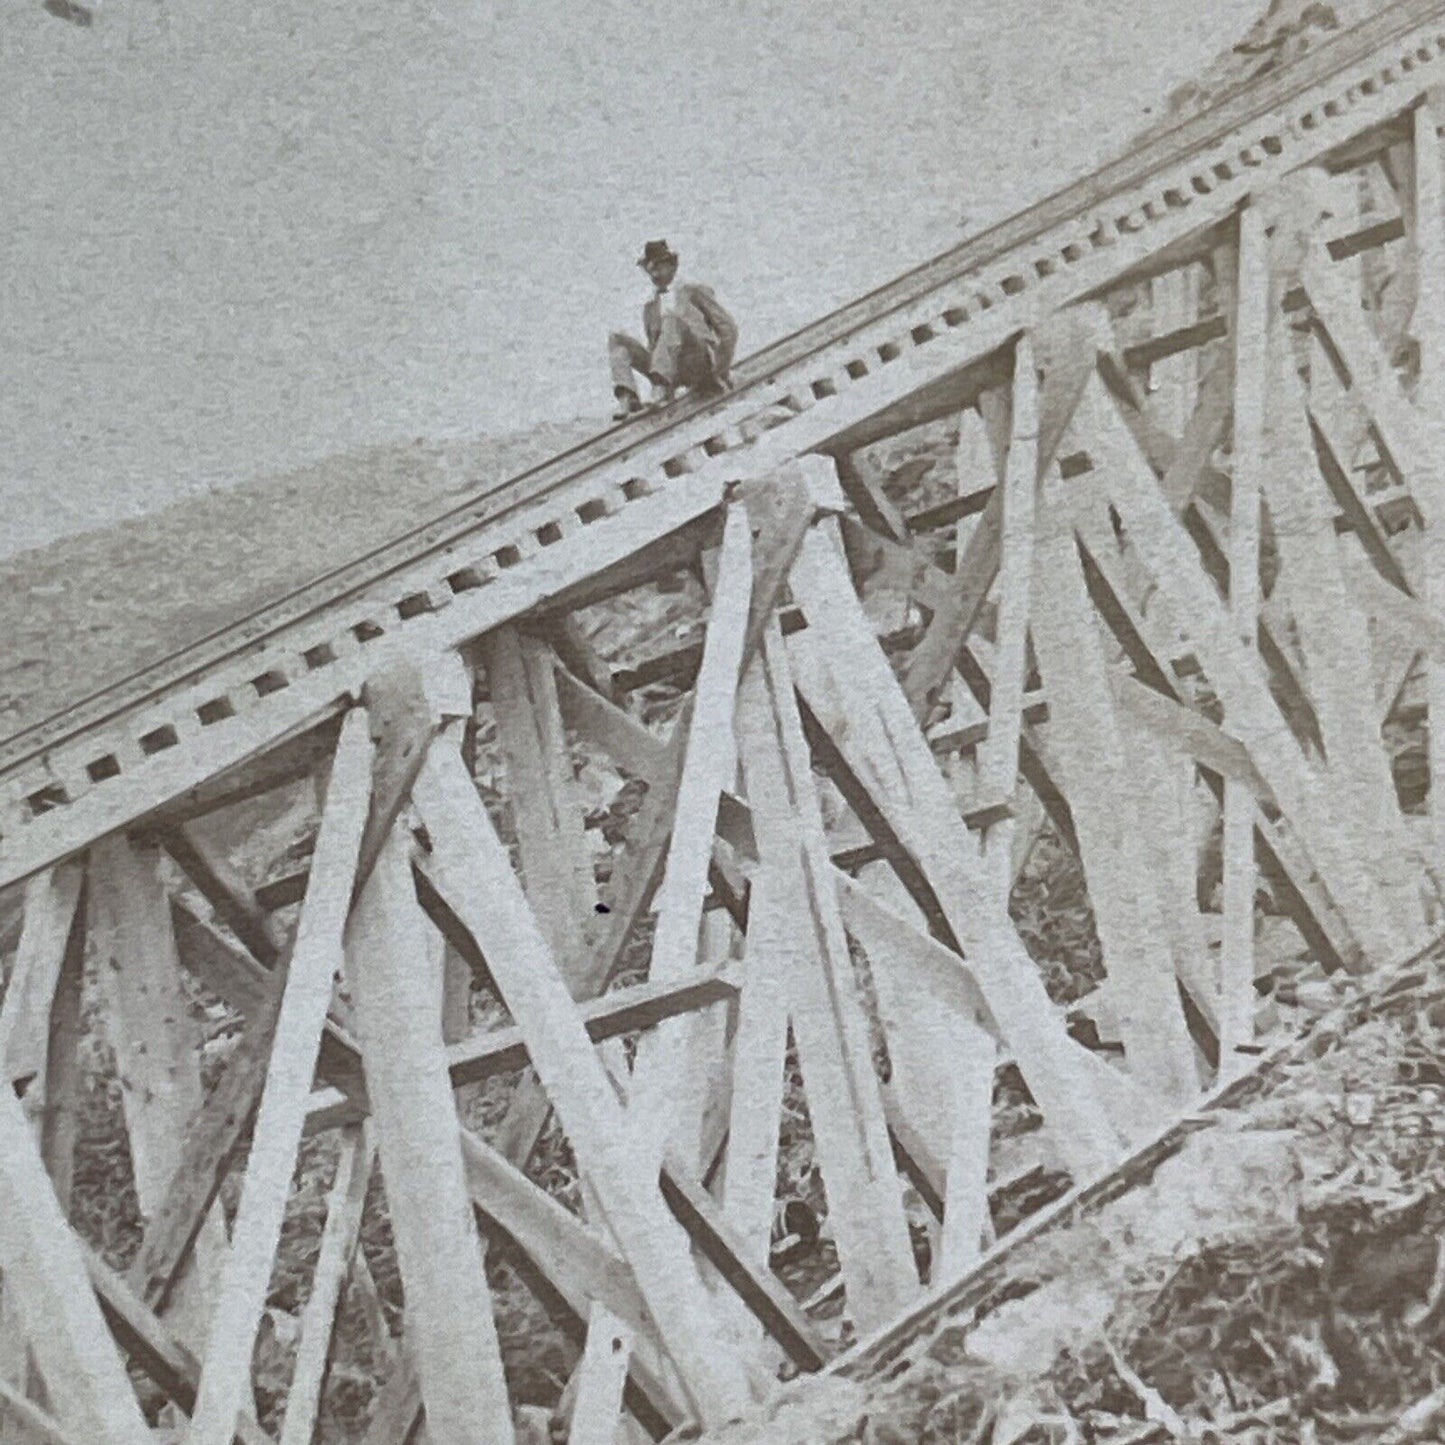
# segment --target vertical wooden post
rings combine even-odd
[[[102,984],[109,1001],[107,1015],[130,1140],[136,1187],[142,1213],[150,1219],[159,1212],[182,1158],[186,1135],[202,1104],[198,1033],[183,991],[168,898],[158,875],[156,849],[113,835],[92,848],[88,890],[92,931]],[[227,1251],[222,1216],[213,1208],[197,1239],[190,1269],[180,1282],[171,1312],[182,1339],[202,1339],[208,1327],[214,1277]]]
[[[311,1290],[301,1316],[299,1348],[287,1399],[278,1445],[313,1445],[338,1305],[359,1241],[365,1199],[375,1157],[375,1144],[366,1126],[351,1125],[344,1128]]]
[[[22,931],[0,1015],[0,1054],[6,1082],[33,1079],[43,1075],[51,1007],[75,916],[83,877],[81,866],[71,863],[58,866],[32,878],[25,886]]]
[[[250,1388],[251,1360],[273,1268],[310,1094],[323,1023],[342,962],[342,938],[356,876],[358,856],[368,811],[372,754],[365,713],[355,708],[345,719],[338,743],[260,1102],[229,1254],[224,1265],[187,1445],[229,1445],[242,1404]]]
[[[366,1077],[402,1279],[407,1298],[407,1329],[433,1445],[468,1445],[479,1437],[511,1445],[513,1426],[482,1254],[466,1186],[457,1121],[440,1029],[441,976],[414,891],[407,832],[400,823],[390,835],[347,928],[347,968],[355,990]],[[458,786],[476,794],[458,758]]]
[[[734,501],[727,510],[717,576],[689,728],[672,834],[663,878],[655,899],[656,918],[649,976],[656,981],[678,979],[697,966],[700,930],[721,794],[734,783],[737,761],[732,722],[745,645],[753,581],[751,528],[746,506]],[[696,1031],[692,1020],[678,1019],[666,1022],[641,1041],[634,1069],[631,1108],[639,1130],[653,1135],[656,1160],[660,1164],[676,1120],[673,1102]]]
[[[594,1304],[589,1320],[586,1348],[580,1370],[567,1445],[613,1445],[617,1437],[623,1394],[632,1347],[631,1332],[606,1310]]]
[[[989,895],[976,843],[958,816],[954,799],[931,754],[903,692],[853,596],[845,564],[825,523],[806,538],[789,581],[810,625],[791,639],[796,680],[808,706],[927,878],[1045,1116],[1058,1127],[1061,1145],[1074,1171],[1087,1176],[1111,1162],[1120,1144],[1090,1076],[1074,1056],[1072,1043],[1016,933],[985,902]]]
[[[1421,415],[1437,426],[1445,407],[1445,175],[1442,171],[1440,129],[1445,101],[1437,90],[1426,95],[1414,112],[1414,227],[1418,288],[1413,329],[1419,345],[1420,370],[1416,401]],[[1426,663],[1430,777],[1429,802],[1437,858],[1445,853],[1445,663],[1430,658]],[[1438,507],[1426,508],[1427,523],[1424,540],[1425,601],[1437,611],[1445,608],[1445,536],[1437,534],[1445,524]],[[1438,478],[1437,489],[1445,488],[1445,478]]]
[[[1233,467],[1229,537],[1230,586],[1229,609],[1236,640],[1251,654],[1255,648],[1260,596],[1259,558],[1264,451],[1264,409],[1268,378],[1267,357],[1271,293],[1268,247],[1263,214],[1257,205],[1248,205],[1240,212],[1235,317]],[[1254,1032],[1254,898],[1256,879],[1254,848],[1255,798],[1246,783],[1226,778],[1223,812],[1223,927],[1221,947],[1220,1075],[1227,1078],[1243,1061],[1237,1050],[1252,1040]]]
[[[527,891],[554,952],[571,979],[581,974],[596,901],[596,891],[558,698],[552,648],[508,625],[484,637],[481,650],[508,775],[508,795],[512,803],[523,876]]]
[[[1155,419],[1172,436],[1182,436],[1193,412],[1198,378],[1199,355],[1191,349],[1153,364],[1148,372]],[[1166,334],[1193,324],[1199,317],[1199,271],[1193,264],[1156,275],[1150,282],[1151,309],[1154,328],[1158,334]]]
[[[45,1121],[73,1115],[73,1098],[51,1098],[51,1063],[68,1073],[73,1066],[74,1036],[64,1025],[75,1011],[66,1007],[71,994],[77,993],[83,960],[84,920],[77,912],[83,883],[83,867],[72,863],[57,866],[30,880],[25,889],[22,929],[0,1013],[0,1089],[26,1080],[25,1109],[33,1120],[40,1113],[42,1155],[63,1211],[68,1213],[74,1132],[65,1129],[63,1145],[51,1156]],[[0,1381],[12,1381],[21,1392],[26,1388],[30,1353],[12,1306],[0,1280]],[[26,1432],[0,1403],[0,1445],[22,1445]],[[51,1039],[57,1024],[62,1026],[58,1057],[52,1060]],[[70,988],[56,988],[68,972]]]
[[[781,633],[774,622],[765,633],[762,654],[743,683],[747,694],[739,743],[759,854],[759,872],[772,871],[776,893],[765,892],[763,900],[778,911],[767,923],[777,929],[782,965],[781,986],[787,998],[850,1311],[860,1331],[870,1330],[904,1306],[917,1287],[898,1174],[891,1155],[878,1080],[871,1061],[866,1021],[857,992],[829,864],[820,811]]]
[[[1011,436],[1002,478],[1003,508],[997,588],[996,657],[991,679],[988,734],[979,751],[980,801],[984,805],[1010,799],[1015,791],[1025,678],[1038,460],[1037,382],[1033,349],[1026,335],[1016,345]]]
[[[791,905],[780,877],[770,868],[755,868],[751,874],[744,975],[733,1047],[733,1072],[723,1198],[726,1217],[754,1263],[768,1266],[775,1196],[788,1030],[787,993],[783,974],[789,968],[787,910]],[[757,724],[752,712],[763,701],[753,677],[761,664],[753,663],[738,700],[739,747],[746,753],[748,731]]]
[[[1054,756],[1069,802],[1131,1074],[1161,1112],[1183,1103],[1198,1086],[1154,883],[1145,865],[1137,781],[1126,754],[1126,736],[1116,716],[1100,625],[1087,594],[1066,489],[1078,487],[1074,481],[1047,488],[1035,548],[1033,637],[1049,701]]]

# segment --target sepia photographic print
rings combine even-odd
[[[0,62],[0,1445],[1429,1445],[1445,1435],[1445,0],[709,0],[309,0],[2,0]]]

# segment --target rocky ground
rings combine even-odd
[[[1282,1051],[1220,1107],[1198,1116],[1196,1132],[1117,1201],[1024,1242],[964,1308],[937,1312],[888,1352],[870,1351],[851,1378],[826,1377],[796,1384],[765,1419],[709,1437],[724,1445],[916,1445],[1093,1442],[1247,1442],[1262,1445],[1440,1440],[1445,1425],[1445,1146],[1439,1108],[1445,1095],[1445,956],[1440,949],[1314,1019],[1303,1044]]]

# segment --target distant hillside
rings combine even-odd
[[[302,585],[423,521],[464,490],[494,485],[593,435],[596,422],[551,423],[501,438],[369,448],[269,479],[177,503],[154,514],[101,531],[72,536],[0,561],[0,735],[9,734],[187,643],[244,616],[285,590]]]
[[[1363,0],[1271,0],[1265,11],[1235,44],[1218,55],[1197,77],[1173,91],[1167,99],[1165,125],[1201,112],[1231,89],[1281,68],[1340,32],[1375,14],[1382,6]]]

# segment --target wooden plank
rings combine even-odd
[[[1050,691],[1051,739],[1055,761],[1069,803],[1107,974],[1119,986],[1119,1027],[1132,1077],[1142,1084],[1158,1111],[1178,1106],[1197,1089],[1188,1037],[1171,969],[1163,967],[1165,924],[1144,858],[1136,779],[1114,708],[1108,663],[1083,579],[1065,483],[1046,484],[1034,554],[1035,612],[1032,631],[1041,674]]]
[[[540,624],[540,635],[552,645],[561,673],[584,683],[587,689],[608,700],[613,701],[612,672],[610,663],[594,648],[580,619],[574,614],[548,619]]]
[[[31,1004],[43,1004],[48,1016],[36,1021],[45,1031],[38,1058],[33,1053],[23,1067],[37,1066],[25,1090],[24,1108],[38,1135],[41,1157],[63,1215],[70,1216],[76,1163],[76,1147],[81,1125],[83,1079],[80,1049],[83,1032],[81,1017],[87,943],[87,907],[85,886],[82,881],[61,950],[57,976],[28,992]],[[0,1333],[20,1337],[0,1344],[0,1356],[10,1356],[0,1369],[35,1387],[38,1382],[20,1330],[13,1328],[13,1311],[6,1305]],[[38,970],[30,974],[32,984],[38,983]]]
[[[792,1023],[839,1262],[847,1287],[849,1312],[861,1330],[901,1309],[918,1287],[899,1181],[892,1159],[879,1085],[871,1060],[867,1029],[833,889],[822,821],[780,631],[765,634],[763,652],[743,683],[748,703],[740,719],[739,750],[759,848],[759,874],[773,872],[770,898],[777,904],[766,921],[777,936],[764,936],[764,947],[778,951],[779,982]]]
[[[468,1202],[462,1154],[440,1029],[440,971],[427,951],[426,924],[416,899],[406,835],[397,828],[386,842],[347,932],[346,967],[355,991],[366,1078],[402,1280],[408,1303],[408,1331],[433,1445],[465,1445],[478,1435],[508,1443],[513,1439],[512,1419],[480,1244]],[[482,807],[458,757],[459,778],[453,782]]]
[[[0,1377],[0,1425],[18,1428],[21,1445],[81,1445],[78,1437],[64,1430],[51,1415],[30,1401],[16,1388]]]
[[[476,937],[515,1021],[527,1035],[534,1066],[571,1142],[581,1170],[595,1189],[609,1225],[638,1280],[651,1313],[705,1424],[723,1421],[744,1408],[749,1390],[739,1364],[710,1350],[712,1304],[688,1256],[685,1238],[666,1216],[651,1173],[641,1175],[631,1152],[628,1125],[484,808],[456,756],[442,745],[434,746],[413,793],[432,843],[431,866],[439,888]]]
[[[199,1064],[199,1034],[183,990],[169,901],[157,873],[158,855],[153,845],[130,842],[118,835],[101,841],[91,852],[88,890],[91,926],[102,985],[109,1004],[105,1014],[121,1086],[139,1205],[147,1224],[161,1212],[184,1155],[186,1139],[203,1103]],[[178,1286],[171,1308],[177,1328],[184,1339],[197,1339],[208,1326],[214,1272],[226,1252],[224,1221],[213,1208],[198,1234],[189,1269]]]
[[[150,1445],[151,1437],[121,1361],[98,1310],[75,1239],[61,1211],[21,1105],[9,1087],[0,1087],[0,1268],[4,1273],[8,1300],[29,1341],[60,1425],[84,1441],[105,1441],[109,1445]]]
[[[1256,810],[1254,847],[1288,913],[1326,968],[1360,968],[1359,944],[1299,842],[1280,820],[1278,806],[1242,743],[1232,739],[1221,745],[1205,719],[1180,706],[1168,719],[1154,706],[1155,695],[1178,702],[1179,696],[1171,680],[1169,663],[1181,641],[1171,614],[1147,573],[1142,580],[1150,605],[1142,608],[1130,595],[1131,581],[1119,565],[1121,554],[1110,525],[1090,526],[1092,513],[1076,518],[1090,568],[1091,591],[1102,613],[1110,617],[1115,633],[1139,676],[1150,678],[1150,688],[1120,686],[1120,699],[1149,726],[1180,731],[1180,740],[1217,774],[1218,791],[1222,801],[1222,780],[1232,761],[1240,761],[1241,777],[1252,782],[1257,796],[1270,802],[1270,814]],[[1101,605],[1097,589],[1107,588],[1112,600],[1112,611]]]
[[[710,1194],[682,1168],[671,1158],[661,1174],[663,1198],[699,1253],[708,1260],[789,1359],[799,1370],[812,1371],[821,1368],[830,1354],[815,1328],[786,1286],[772,1274],[767,1266],[750,1257],[746,1241],[737,1235]]]
[[[558,700],[566,723],[602,746],[623,770],[646,782],[650,788],[663,785],[663,780],[675,766],[668,740],[561,667],[557,672]],[[746,803],[729,789],[720,798],[717,826],[718,836],[745,858],[755,857],[755,847]]]
[[[6,1081],[28,1081],[43,1073],[49,1035],[50,1013],[67,946],[76,920],[84,870],[78,863],[62,864],[34,877],[25,884],[23,923],[0,1014],[0,1055]]]
[[[186,1347],[116,1272],[112,1271],[91,1248],[79,1242],[85,1270],[105,1321],[123,1353],[149,1377],[184,1414],[193,1408],[200,1366]],[[238,1419],[235,1438],[236,1445],[274,1445],[254,1421],[243,1415]]]
[[[1440,126],[1445,110],[1439,91],[1431,91],[1414,113],[1414,251],[1418,272],[1418,295],[1413,314],[1413,330],[1420,347],[1420,370],[1416,401],[1424,416],[1437,420],[1445,399],[1445,297],[1441,296],[1445,265],[1445,172],[1442,168]],[[1425,602],[1438,615],[1445,606],[1445,541],[1438,533],[1445,523],[1438,501],[1428,512],[1424,564]],[[1428,802],[1438,857],[1445,842],[1445,724],[1431,726],[1429,747],[1430,783]],[[1426,665],[1427,705],[1430,719],[1445,719],[1445,662],[1430,658]],[[1440,456],[1436,452],[1433,501],[1445,490],[1445,476],[1438,471]]]
[[[1035,504],[1038,475],[1038,388],[1033,349],[1026,335],[1016,344],[1010,436],[1002,483],[1003,505],[997,585],[997,612],[988,737],[978,750],[979,799],[984,805],[1012,798],[1018,774],[1018,751],[1026,671]]]
[[[182,901],[172,898],[170,905],[172,928],[182,965],[197,983],[222,1002],[246,1015],[254,1014],[264,1003],[274,987],[274,977],[250,956],[226,938],[209,922],[201,919]]]
[[[333,754],[344,707],[333,704],[321,719],[293,736],[277,740],[273,745],[236,765],[208,774],[148,816],[147,826],[168,829],[198,821],[248,801],[300,783],[316,774]]]
[[[1231,729],[1250,750],[1257,767],[1306,845],[1328,888],[1368,951],[1390,956],[1402,933],[1384,913],[1348,845],[1349,829],[1341,828],[1293,738],[1281,730],[1278,711],[1257,663],[1236,637],[1221,600],[1191,559],[1192,545],[1168,509],[1112,408],[1101,396],[1088,437],[1091,450],[1132,539],[1157,580],[1174,595],[1201,661],[1232,722]]]
[[[594,1304],[590,1315],[585,1351],[579,1370],[576,1393],[567,1445],[614,1445],[623,1406],[623,1396],[632,1345],[630,1331],[618,1327],[613,1316],[602,1307]]]
[[[1396,472],[1412,494],[1428,526],[1445,514],[1445,479],[1440,466],[1440,450],[1429,427],[1407,398],[1356,297],[1343,291],[1319,240],[1311,242],[1300,276],[1324,340],[1347,382],[1351,396],[1367,411],[1377,439]],[[1424,306],[1428,289],[1421,294]],[[1428,244],[1422,231],[1421,244]]]
[[[582,804],[576,789],[560,707],[554,654],[544,642],[506,626],[484,638],[480,648],[507,771],[509,801],[516,833],[523,885],[552,952],[559,962],[575,999],[592,992],[589,968],[597,897],[590,854],[584,837]],[[533,1077],[520,1081],[499,1131],[504,1152],[523,1161],[530,1156],[546,1125],[550,1107]]]
[[[810,625],[791,639],[796,680],[804,700],[926,877],[949,928],[965,955],[1042,1111],[1058,1127],[1077,1170],[1101,1166],[1119,1146],[1090,1081],[1072,1060],[1062,1019],[1056,1014],[1016,933],[981,910],[988,891],[975,844],[958,817],[951,794],[913,720],[912,711],[855,601],[833,539],[817,528],[802,548],[791,583]],[[836,674],[846,659],[846,678]]]
[[[556,688],[562,715],[568,725],[600,744],[621,768],[635,777],[650,782],[661,776],[667,767],[668,744],[666,738],[655,733],[631,714],[564,668],[557,669]]]
[[[583,834],[584,819],[573,776],[568,745],[558,702],[554,655],[547,644],[507,626],[483,638],[480,649],[497,721],[497,734],[507,766],[507,793],[516,829],[523,879],[553,952],[569,973],[578,971],[585,959],[596,900],[590,857]]]
[[[1373,647],[1368,623],[1344,574],[1340,550],[1351,543],[1336,535],[1325,494],[1314,478],[1315,452],[1307,418],[1307,403],[1281,320],[1277,318],[1269,391],[1274,400],[1266,433],[1265,495],[1274,519],[1280,571],[1275,590],[1290,606],[1305,664],[1308,685],[1325,746],[1326,767],[1334,790],[1350,814],[1362,857],[1402,927],[1423,937],[1425,927],[1418,870],[1408,862],[1410,852],[1375,702],[1370,688],[1360,685],[1360,662],[1371,658]],[[1301,474],[1312,484],[1299,485]]]
[[[187,875],[221,920],[263,966],[270,968],[277,962],[281,951],[269,918],[256,904],[248,889],[225,858],[199,838],[194,826],[181,825],[160,832],[160,844]]]
[[[980,1258],[985,1238],[992,1226],[989,1205],[988,1177],[992,1131],[992,1111],[997,1055],[996,1043],[986,1031],[961,1020],[956,1037],[953,1090],[953,1131],[948,1154],[944,1220],[930,1284],[964,1273]]]
[[[1107,308],[1098,301],[1085,301],[1052,313],[1040,315],[1030,333],[1036,360],[1044,374],[1037,401],[1039,476],[1055,458],[1084,385],[1096,364],[1097,354],[1108,317]]]
[[[653,1334],[641,1293],[611,1242],[526,1177],[513,1163],[475,1134],[463,1129],[459,1135],[467,1187],[476,1207],[534,1262],[573,1309],[585,1320],[589,1300],[600,1301],[640,1337]]]
[[[727,511],[702,660],[689,722],[684,763],[663,879],[657,891],[649,978],[661,981],[676,980],[698,966],[699,935],[721,796],[734,783],[738,754],[733,734],[734,705],[743,661],[753,582],[751,526],[746,506],[734,501]],[[633,1072],[630,1111],[634,1111],[640,1140],[650,1132],[658,1164],[679,1123],[676,1098],[698,1038],[689,1020],[665,1024],[640,1042]]]
[[[247,1020],[240,1040],[232,1049],[221,1078],[207,1096],[183,1142],[170,1184],[147,1222],[140,1249],[129,1271],[130,1281],[152,1307],[164,1310],[187,1264],[190,1254],[229,1170],[239,1154],[254,1121],[266,1079],[286,977],[284,971],[274,979],[266,999]]]
[[[463,653],[443,648],[428,650],[425,636],[414,637],[417,651],[394,658],[369,676],[360,691],[374,746],[370,805],[356,862],[352,902],[355,906],[383,848],[407,803],[413,783],[425,757],[430,738],[447,722],[460,722],[464,739],[473,719],[476,684]]]
[[[300,1341],[277,1445],[311,1445],[317,1427],[336,1313],[353,1256],[357,1251],[367,1190],[375,1158],[375,1143],[365,1126],[348,1126],[340,1143],[336,1170],[328,1197],[327,1213],[310,1290],[300,1318]]]
[[[733,1072],[723,1192],[724,1210],[744,1257],[767,1267],[773,1226],[788,1034],[787,993],[783,981],[788,935],[786,912],[791,903],[774,870],[765,868],[752,875],[744,969],[732,1055]],[[748,732],[755,724],[754,711],[761,701],[756,686],[745,680],[738,702],[739,747],[746,753]],[[756,660],[748,672],[750,678],[760,665]]]
[[[80,983],[84,957],[83,868],[78,864],[61,864],[29,880],[25,886],[23,920],[0,1015],[0,1087],[24,1086],[25,1112],[38,1126],[42,1156],[63,1212],[69,1213],[75,1131],[75,1083]],[[13,1380],[21,1391],[34,1379],[26,1339],[0,1281],[0,1383]],[[0,1409],[0,1440],[10,1445],[23,1425]]]
[[[982,512],[955,564],[955,586],[947,595],[947,603],[934,612],[922,639],[910,655],[904,668],[903,683],[910,704],[917,716],[926,717],[938,692],[952,673],[958,650],[973,629],[997,573],[1002,529],[1002,494],[997,488]]]
[[[250,1383],[251,1360],[271,1278],[308,1103],[322,1027],[342,963],[342,941],[371,794],[372,749],[365,713],[355,709],[344,721],[332,767],[311,870],[276,1024],[229,1252],[222,1271],[188,1445],[228,1445]]]
[[[1229,614],[1240,646],[1249,652],[1255,648],[1261,602],[1260,557],[1262,491],[1265,467],[1265,406],[1270,387],[1268,355],[1274,299],[1264,213],[1252,204],[1240,212],[1236,292],[1233,468],[1229,534]],[[1220,1070],[1225,1078],[1245,1063],[1238,1050],[1254,1037],[1255,859],[1254,849],[1255,791],[1239,780],[1224,779],[1222,925],[1220,973]],[[1299,484],[1291,474],[1289,486]]]
[[[1416,588],[1395,551],[1368,495],[1357,486],[1352,471],[1357,448],[1368,430],[1351,406],[1322,343],[1316,337],[1311,350],[1309,398],[1310,420],[1317,459],[1326,484],[1354,534],[1379,574],[1404,594],[1413,594]]]
[[[898,506],[887,494],[874,464],[859,452],[841,454],[835,457],[839,483],[863,523],[874,531],[895,542],[905,543],[910,537],[909,525]]]

